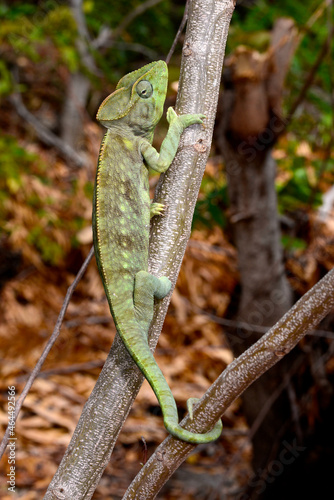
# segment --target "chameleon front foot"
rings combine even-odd
[[[192,114],[178,115],[172,107],[169,107],[167,111],[166,117],[168,122],[170,125],[174,122],[179,124],[183,130],[189,126],[195,124],[203,124],[203,120],[207,117],[203,114]]]
[[[151,218],[156,215],[162,215],[165,209],[166,208],[164,204],[159,203],[155,202],[153,203],[152,201],[150,208],[150,218]]]

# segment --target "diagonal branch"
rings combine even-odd
[[[189,2],[191,0],[186,0],[186,3],[183,17],[180,24],[179,28],[173,42],[170,50],[166,58],[166,62],[168,65],[173,54],[180,37],[185,26],[188,18]]]
[[[27,109],[22,99],[21,94],[17,93],[14,93],[8,98],[13,105],[18,115],[24,120],[32,126],[40,140],[46,144],[55,147],[64,158],[69,160],[74,163],[78,167],[83,167],[85,163],[84,159],[70,146],[51,131]]]
[[[229,365],[205,394],[194,411],[194,420],[205,422],[208,426],[213,425],[223,414],[233,402],[245,389],[295,347],[295,345],[329,313],[334,306],[334,268],[298,301],[270,330],[246,351]],[[194,448],[194,446],[184,442],[178,441],[169,436],[159,447],[142,469],[130,486],[122,500],[146,500],[153,499],[163,485]],[[188,415],[181,423],[183,427],[193,431],[194,426]],[[202,426],[199,430],[196,426],[196,432],[203,431]],[[174,455],[177,448],[177,457]]]
[[[285,123],[284,132],[287,127],[291,122],[293,116],[295,112],[299,106],[303,101],[305,97],[307,92],[311,86],[314,80],[318,70],[320,66],[328,52],[330,45],[328,37],[327,37],[324,42],[321,48],[317,58],[313,64],[296,99],[292,104],[285,119]]]

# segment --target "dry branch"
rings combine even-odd
[[[85,163],[84,159],[70,146],[67,144],[50,130],[28,110],[23,102],[21,95],[18,93],[13,93],[9,98],[19,116],[33,127],[39,139],[47,145],[55,147],[64,158],[69,160],[79,167],[83,167]]]
[[[194,417],[196,421],[206,420],[208,424],[213,424],[228,408],[239,395],[252,383],[294,348],[297,343],[329,313],[334,306],[334,268],[292,307],[275,326],[251,347],[231,363],[204,395],[194,412]],[[158,448],[154,454],[141,470],[125,494],[122,500],[144,500],[153,499],[163,485],[195,447],[177,440],[169,436]],[[189,430],[199,430],[190,422],[189,415],[181,422],[182,426]],[[207,412],[206,405],[210,405],[211,413]]]

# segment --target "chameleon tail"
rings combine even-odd
[[[178,422],[178,414],[176,404],[173,395],[163,374],[158,366],[154,357],[148,345],[147,334],[153,315],[154,301],[154,297],[161,299],[169,293],[171,287],[171,283],[166,277],[156,278],[146,271],[141,271],[136,274],[133,301],[133,306],[123,310],[125,315],[119,315],[115,320],[119,333],[122,338],[125,345],[131,356],[150,384],[160,404],[163,414],[164,424],[166,428],[174,437],[193,444],[207,443],[217,439],[221,435],[222,424],[220,420],[211,431],[203,434],[193,433],[182,428]],[[190,415],[192,415],[192,400],[188,400],[188,406]],[[118,309],[120,313],[120,303]]]
[[[134,343],[130,342],[127,334],[127,340],[123,339],[126,347],[134,360],[151,386],[157,398],[162,409],[164,424],[169,433],[175,437],[186,442],[196,444],[207,443],[215,440],[220,436],[222,429],[222,423],[220,419],[211,431],[203,434],[190,432],[182,428],[178,422],[178,414],[175,400],[163,374],[157,364],[150,350],[146,339],[141,332],[139,340],[137,332]]]
[[[166,428],[170,434],[177,438],[190,443],[195,444],[208,443],[218,439],[221,434],[222,430],[222,423],[221,419],[217,422],[212,430],[208,432],[203,434],[197,433],[193,433],[184,429],[178,424],[172,424],[168,422],[164,418],[164,423]]]

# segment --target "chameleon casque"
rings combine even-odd
[[[108,129],[101,143],[95,185],[93,207],[93,235],[96,260],[110,308],[117,330],[131,356],[150,384],[161,406],[166,429],[175,437],[191,443],[206,443],[218,438],[223,427],[220,420],[210,432],[202,434],[193,433],[184,429],[179,425],[176,403],[169,387],[148,346],[148,332],[153,316],[154,299],[162,299],[170,292],[171,284],[167,277],[156,277],[148,273],[150,217],[162,214],[164,208],[162,204],[150,202],[149,194],[148,173],[149,168],[161,173],[167,170],[176,154],[181,134],[186,127],[201,122],[205,115],[189,114],[178,116],[171,107],[167,112],[169,128],[159,153],[152,146],[154,129],[162,116],[168,81],[168,72],[166,62],[156,61],[124,76],[119,82],[115,91],[102,102],[97,114],[97,120]],[[188,408],[191,416],[194,399],[189,399]]]

